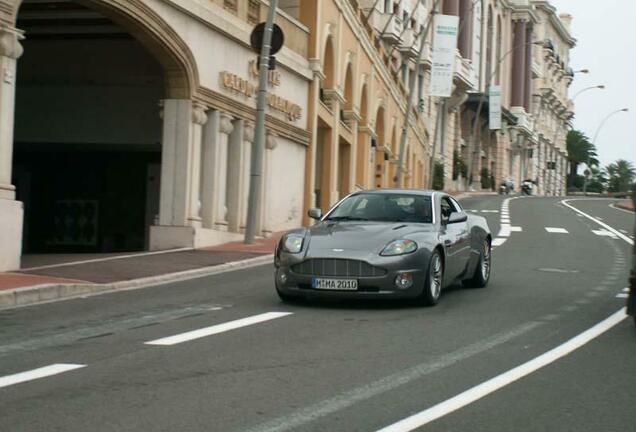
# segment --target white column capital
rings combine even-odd
[[[23,53],[23,48],[19,41],[24,39],[23,32],[15,28],[0,24],[0,56],[8,57],[16,60],[20,58]]]
[[[244,141],[248,142],[253,143],[255,136],[255,128],[253,123],[249,122],[245,122],[244,127]]]
[[[205,125],[208,119],[206,112],[209,109],[206,105],[196,102],[193,104],[192,115],[192,119],[193,123],[200,125]]]
[[[233,117],[230,115],[226,113],[221,112],[220,115],[220,131],[221,133],[229,135],[233,131],[234,127],[232,123]]]
[[[266,141],[265,146],[267,150],[272,150],[272,151],[276,148],[278,144],[277,139],[277,135],[276,135],[272,133],[268,133],[266,137]]]

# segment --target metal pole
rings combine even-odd
[[[416,77],[419,73],[420,65],[422,61],[427,36],[429,32],[430,26],[433,20],[433,16],[437,13],[436,10],[440,0],[437,0],[429,13],[429,18],[420,40],[420,48],[416,63],[416,73],[412,75],[410,82],[410,86],[403,128],[402,129],[400,142],[398,163],[395,184],[398,188],[401,182],[403,167],[404,155],[410,122],[412,108],[415,91]]]
[[[251,154],[250,179],[247,220],[245,236],[245,244],[254,244],[256,235],[258,218],[261,210],[262,173],[263,167],[265,136],[265,114],[270,53],[273,22],[276,11],[278,0],[270,0],[270,4],[263,36],[263,42],[260,55],[259,76],[259,87],[258,91],[254,141]]]
[[[435,171],[435,163],[436,151],[438,139],[438,135],[441,135],[440,130],[440,125],[443,121],[443,109],[446,109],[446,99],[441,97],[437,104],[437,117],[435,125],[435,129],[433,135],[433,145],[430,163],[429,166],[429,181],[428,188],[432,190],[433,186]]]
[[[597,129],[593,139],[592,144],[593,148],[595,148],[597,138],[601,130],[604,125],[612,116],[621,112],[626,112],[629,110],[626,108],[622,108],[624,109],[617,110],[607,115],[603,120]],[[583,191],[584,195],[586,197],[588,180],[587,174],[584,178],[584,182]],[[588,157],[586,163],[588,169],[591,175],[590,156],[588,152]]]

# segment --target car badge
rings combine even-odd
[[[344,252],[344,249],[333,249],[334,252]]]

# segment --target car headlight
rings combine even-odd
[[[294,254],[301,252],[303,246],[304,240],[304,236],[297,234],[290,234],[285,236],[282,242],[282,247],[285,252]]]
[[[386,256],[395,256],[412,253],[417,250],[417,243],[411,240],[405,239],[400,240],[396,240],[388,244],[382,251],[379,255]]]

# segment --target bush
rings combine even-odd
[[[433,184],[433,190],[444,190],[444,165],[441,161],[436,161],[434,165]]]
[[[453,168],[452,179],[457,180],[461,174],[462,178],[467,178],[467,166],[463,159],[462,155],[457,150],[453,150]]]

